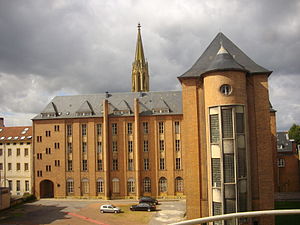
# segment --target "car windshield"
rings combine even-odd
[[[112,205],[111,206],[111,207],[116,208],[116,206]]]

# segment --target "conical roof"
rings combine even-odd
[[[189,70],[178,78],[191,77],[199,77],[203,74],[210,71],[214,68],[220,70],[225,69],[229,70],[232,65],[235,69],[240,67],[246,71],[251,74],[260,73],[266,73],[270,74],[272,72],[257,64],[251,59],[240,49],[229,39],[221,32],[217,34],[217,35],[200,57],[196,62]],[[225,55],[223,51],[222,54],[217,54],[222,46],[229,54]]]
[[[136,62],[138,61],[142,63],[143,64],[145,63],[145,59],[144,54],[142,41],[140,27],[141,27],[139,22],[138,27],[137,44],[136,44],[135,61]]]
[[[214,58],[211,63],[208,67],[206,71],[207,72],[219,70],[236,70],[247,71],[243,66],[236,62],[236,61],[228,52],[222,45],[221,46],[217,54]]]

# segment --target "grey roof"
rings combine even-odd
[[[94,114],[93,108],[92,107],[88,101],[86,101],[88,100],[84,101],[80,107],[76,112],[81,113],[90,113]]]
[[[110,114],[114,116],[114,111],[130,109],[130,114],[124,114],[122,115],[118,114],[118,116],[133,116],[134,103],[134,99],[138,97],[140,104],[140,115],[157,115],[182,114],[182,95],[181,91],[166,91],[164,92],[148,92],[142,93],[136,92],[114,93],[109,93],[109,96],[105,93],[99,94],[77,95],[73,96],[58,96],[54,97],[41,113],[34,117],[33,120],[46,119],[71,118],[92,117],[102,117],[103,99],[108,99]],[[54,105],[56,109],[56,116],[52,116],[42,115],[42,114],[54,112]],[[169,112],[164,111],[162,112],[157,111],[157,107],[164,107],[161,109],[169,108]],[[79,111],[86,113],[91,112],[85,110],[92,110],[94,114],[78,114]]]
[[[260,73],[265,73],[269,74],[273,71],[270,71],[257,64],[252,60],[241,50],[230,40],[221,32],[217,34],[217,35],[200,57],[190,69],[178,78],[191,77],[201,77],[205,73],[215,70],[243,69],[244,70],[251,74]],[[223,56],[218,57],[217,54],[221,47],[222,44],[232,58],[231,60],[228,55],[224,57],[225,53]]]
[[[293,140],[289,139],[288,134],[288,132],[277,132],[277,151],[280,152],[292,152],[292,146]]]

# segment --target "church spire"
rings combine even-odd
[[[132,92],[148,92],[149,90],[149,79],[148,68],[148,64],[145,59],[141,35],[141,26],[139,22],[138,24],[138,31],[136,49],[135,55],[135,59],[132,66]]]

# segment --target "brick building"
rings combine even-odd
[[[32,193],[32,178],[33,180],[32,171],[32,150],[31,146],[32,138],[32,127],[6,127],[2,126],[4,127],[0,127],[0,177],[1,187],[9,187],[12,195],[22,195],[25,193]]]
[[[52,196],[59,197],[72,196],[76,197],[93,196],[103,198],[134,198],[143,195],[149,195],[157,197],[180,197],[186,195],[187,201],[187,218],[193,218],[239,211],[270,209],[274,208],[274,178],[272,149],[274,144],[275,113],[270,108],[268,89],[268,78],[271,72],[255,63],[224,35],[219,33],[194,65],[179,78],[183,91],[148,92],[149,84],[148,65],[144,58],[139,27],[136,54],[132,72],[132,93],[111,93],[87,95],[55,97],[42,112],[33,119],[35,159],[35,192],[38,197]],[[258,220],[263,224],[273,224],[273,217],[263,217]]]
[[[275,191],[282,192],[300,192],[300,176],[299,161],[299,157],[297,148],[296,144],[293,140],[289,139],[288,132],[277,132],[277,162],[275,165],[277,172],[277,176],[275,180],[276,182],[276,187]]]

